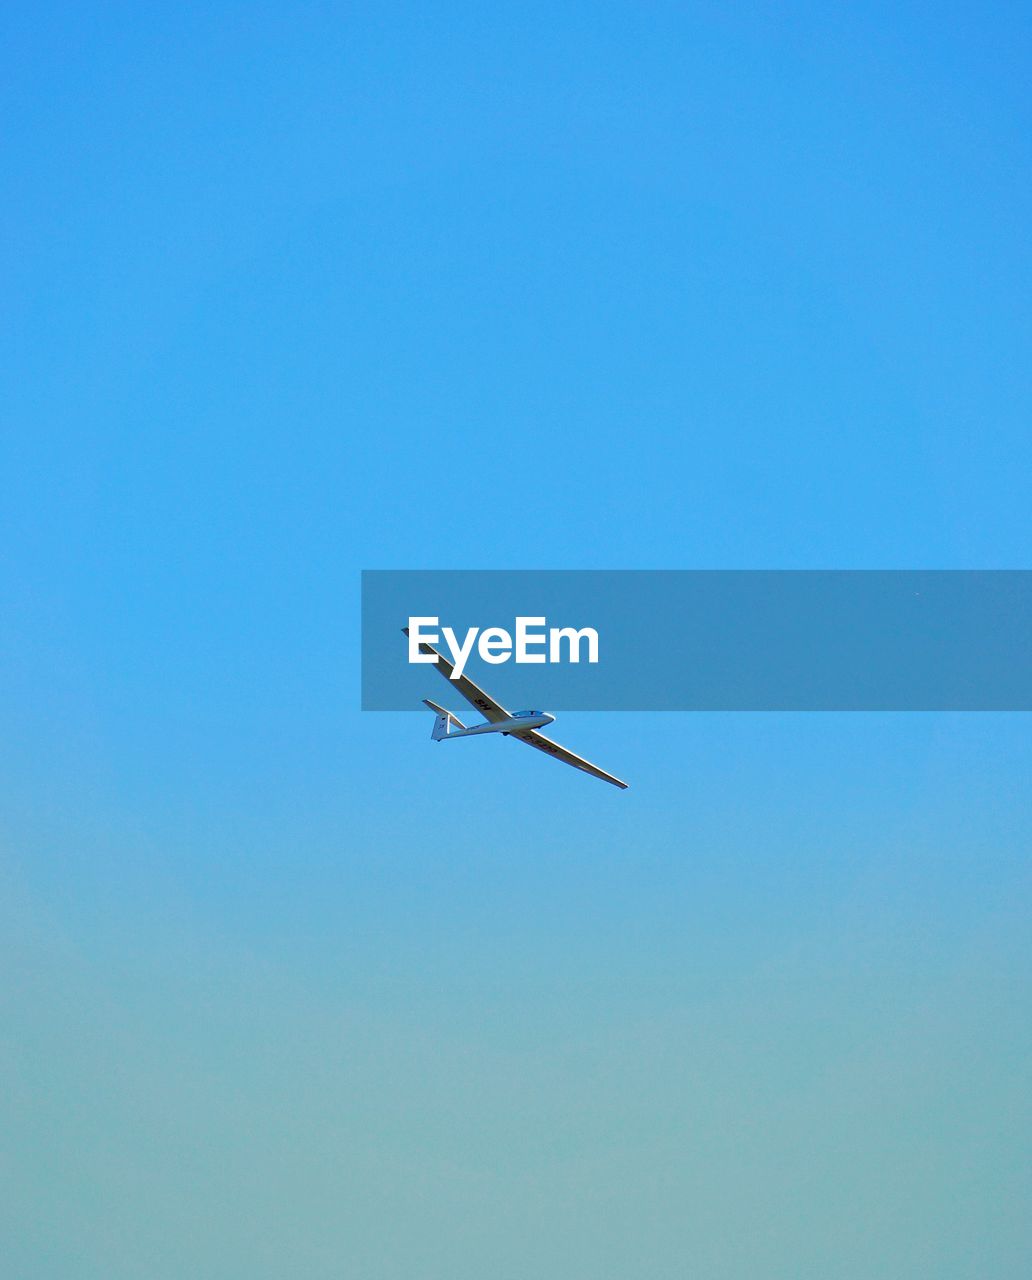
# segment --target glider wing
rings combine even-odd
[[[604,781],[608,782],[622,789],[626,789],[628,784],[591,763],[534,730],[528,730],[508,734],[513,739],[527,744],[561,761]]]
[[[456,680],[452,680],[453,664],[428,643],[419,641],[419,651],[426,655],[434,654],[436,660],[433,664],[454,689],[458,692],[489,721],[493,723],[510,718],[511,713],[493,699],[464,674]],[[410,630],[406,627],[402,630],[407,637]]]

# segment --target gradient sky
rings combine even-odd
[[[623,794],[497,740],[431,747],[429,715],[359,713],[358,594],[361,568],[1029,567],[1030,559],[1030,22],[1023,6],[832,5],[116,5],[7,4],[0,19],[4,134],[0,627],[0,1225],[10,1280],[528,1280],[756,1280],[1023,1280],[1029,1274],[1030,718],[1022,715],[564,715],[559,738],[633,782]]]

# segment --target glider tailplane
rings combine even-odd
[[[424,704],[430,709],[436,713],[436,718],[432,732],[432,740],[440,741],[449,736],[453,723],[457,729],[465,728],[462,722],[455,716],[444,708],[429,700],[424,700]]]

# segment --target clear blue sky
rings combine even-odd
[[[1028,567],[1030,559],[1030,20],[1025,6],[628,5],[47,5],[7,4],[0,22],[3,133],[0,734],[3,1249],[11,1280],[322,1280],[604,1279],[1021,1280],[1028,1275],[1030,721],[1019,716],[563,716],[561,739],[635,782],[621,795],[499,741],[431,748],[428,715],[358,713],[358,571],[378,567]]]

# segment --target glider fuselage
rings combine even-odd
[[[468,736],[490,733],[510,733],[522,730],[537,729],[554,722],[555,716],[541,711],[515,713],[506,719],[472,726],[460,729],[451,729],[447,737]]]

